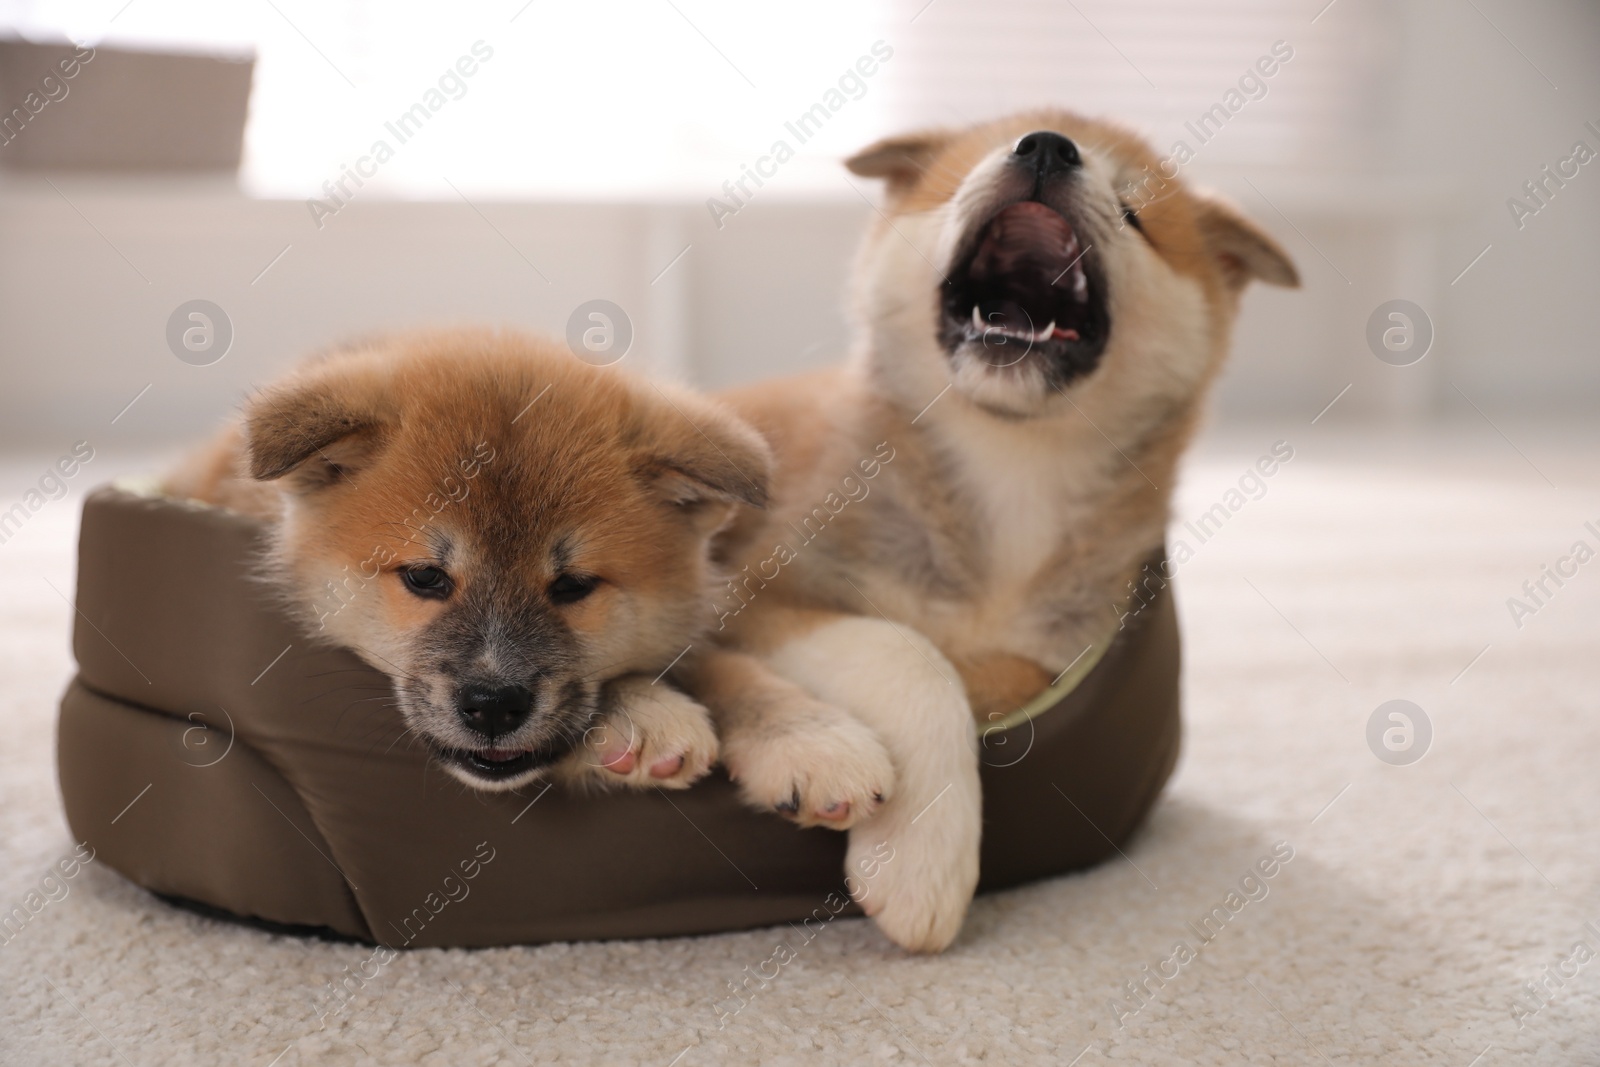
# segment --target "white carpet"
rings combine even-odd
[[[1600,486],[1597,438],[1508,431],[1537,469],[1484,424],[1426,441],[1301,426],[1237,434],[1190,466],[1178,517],[1207,509],[1277,437],[1289,437],[1297,455],[1184,566],[1178,581],[1186,644],[1186,747],[1177,778],[1129,855],[1098,870],[979,900],[956,947],[938,959],[907,958],[860,920],[832,924],[720,1030],[714,1005],[732,1008],[727,986],[767,959],[788,928],[701,939],[402,954],[320,1029],[317,999],[370,950],[280,938],[174,911],[92,864],[0,951],[0,1060],[7,1064],[640,1063],[694,1067],[711,1063],[1290,1064],[1592,1065],[1600,1062],[1600,963],[1571,958],[1576,941],[1600,954],[1600,834],[1600,559],[1588,564],[1517,630],[1504,602],[1581,538],[1600,549]],[[69,674],[69,608],[46,583],[70,596],[75,499],[47,505],[0,553],[0,723],[0,911],[10,911],[71,848],[53,777],[53,707]],[[1410,767],[1380,763],[1364,739],[1369,714],[1392,697],[1416,701],[1434,725],[1431,751]],[[1192,929],[1281,840],[1295,855],[1204,947]],[[1124,986],[1163,966],[1180,940],[1199,952],[1139,1008]],[[0,508],[19,497],[32,460],[0,470]],[[1542,974],[1547,1004],[1519,1028],[1513,1007]],[[116,471],[108,456],[88,468],[96,482]]]

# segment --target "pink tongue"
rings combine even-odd
[[[488,762],[509,762],[524,754],[519,750],[513,750],[498,748],[491,748],[480,752],[478,757]]]
[[[1046,269],[1065,259],[1065,252],[1075,233],[1065,218],[1045,205],[1031,201],[1014,204],[1005,209],[990,223],[971,268],[973,274],[981,277],[1017,273],[1032,268],[1036,270]]]

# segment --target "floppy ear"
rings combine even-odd
[[[273,480],[294,473],[298,489],[317,489],[341,480],[367,464],[380,447],[383,427],[373,385],[339,369],[320,367],[313,373],[263,391],[247,404],[245,423],[250,477],[259,480]]]
[[[886,179],[890,193],[902,192],[916,181],[946,142],[947,135],[939,131],[928,131],[883,139],[863,149],[845,161],[846,167],[853,173],[863,177]]]
[[[1295,288],[1301,283],[1296,268],[1286,252],[1263,230],[1248,218],[1233,204],[1214,194],[1199,194],[1197,220],[1208,253],[1214,259],[1233,288],[1242,289],[1253,277],[1276,286]]]
[[[719,405],[684,391],[657,389],[668,402],[655,412],[648,443],[638,465],[641,473],[654,490],[671,503],[690,507],[712,501],[738,503],[759,509],[767,504],[773,455],[764,438],[747,423]]]

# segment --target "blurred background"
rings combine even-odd
[[[1230,369],[1215,399],[1219,425],[1311,420],[1338,396],[1318,424],[1414,429],[1462,424],[1488,435],[1592,415],[1600,392],[1591,305],[1600,266],[1600,170],[1572,159],[1578,141],[1600,152],[1600,9],[1583,0],[1218,0],[1212,3],[1081,0],[836,0],[754,5],[722,0],[628,0],[592,5],[529,0],[453,5],[363,0],[0,2],[0,361],[0,446],[54,453],[83,438],[101,447],[156,447],[204,433],[257,384],[312,348],[353,332],[453,321],[508,323],[560,334],[579,305],[601,298],[620,306],[634,329],[629,365],[714,388],[838,360],[847,338],[842,299],[848,263],[880,190],[844,171],[838,160],[881,135],[1050,103],[1117,118],[1143,131],[1164,154],[1180,139],[1195,152],[1184,176],[1226,191],[1280,238],[1301,266],[1303,291],[1250,291]],[[1391,299],[1420,307],[1434,334],[1425,359],[1398,367],[1373,356],[1367,321]],[[757,186],[745,175],[782,140],[796,151]],[[222,317],[181,342],[195,300]],[[801,144],[794,124],[817,104],[826,112]],[[1289,54],[1266,79],[1252,68],[1275,51]],[[1196,125],[1217,104],[1228,121]]]

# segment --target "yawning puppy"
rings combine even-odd
[[[248,401],[243,420],[167,480],[169,493],[233,507],[275,524],[266,572],[310,633],[353,651],[392,679],[403,719],[456,778],[481,789],[514,789],[555,768],[569,778],[682,788],[705,773],[717,757],[717,743],[703,707],[654,680],[714,620],[708,542],[739,503],[759,507],[764,498],[769,452],[749,427],[705,400],[588,365],[550,343],[508,334],[454,332],[402,336],[344,349],[313,360]]]
[[[777,456],[770,508],[744,512],[719,546],[736,575],[722,615],[729,658],[694,681],[720,721],[725,762],[751,802],[793,810],[802,821],[852,827],[849,851],[852,886],[889,936],[912,949],[939,950],[956,936],[976,881],[981,814],[974,728],[1018,707],[1089,650],[1113,639],[1132,578],[1162,544],[1177,462],[1226,351],[1241,292],[1251,279],[1295,286],[1296,270],[1276,244],[1229,205],[1185,187],[1145,144],[1120,128],[1052,110],[958,131],[920,134],[880,142],[848,161],[854,173],[887,181],[887,207],[861,250],[854,286],[856,331],[852,362],[837,370],[741,390],[726,398],[767,436]],[[810,700],[798,703],[763,676],[761,660]]]

